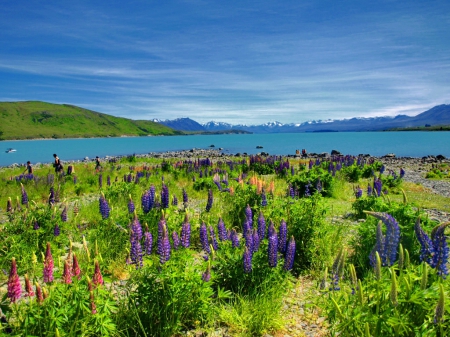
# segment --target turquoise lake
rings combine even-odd
[[[242,153],[255,154],[263,151],[270,154],[284,155],[295,154],[296,149],[305,149],[310,153],[330,152],[334,149],[342,153],[351,155],[366,154],[377,156],[393,153],[398,157],[420,157],[428,155],[443,155],[450,158],[450,132],[344,132],[340,133],[293,133],[271,134],[221,135],[171,136],[74,139],[18,141],[1,141],[0,166],[6,166],[14,163],[23,164],[29,159],[33,164],[40,162],[51,162],[53,153],[58,154],[62,161],[71,160],[79,160],[85,157],[94,158],[99,157],[149,153],[193,149],[206,149],[213,145],[217,148],[223,148],[223,153],[230,154]],[[11,153],[4,152],[9,148],[14,148],[17,152]],[[263,146],[258,150],[256,146]]]

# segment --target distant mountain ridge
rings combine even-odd
[[[450,105],[443,104],[434,107],[426,111],[415,116],[399,115],[392,117],[355,117],[350,119],[336,120],[325,120],[311,121],[300,123],[292,123],[284,124],[276,121],[258,125],[233,125],[228,123],[211,121],[204,124],[200,124],[189,118],[179,118],[178,120],[159,122],[176,130],[185,131],[209,131],[240,130],[255,133],[286,133],[309,132],[345,132],[368,131],[380,131],[398,128],[403,128],[425,126],[446,125],[450,124]]]

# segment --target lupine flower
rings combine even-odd
[[[440,324],[443,320],[444,313],[445,309],[445,297],[444,288],[442,283],[440,283],[439,286],[439,294],[440,294],[439,298],[435,311],[434,320],[434,324]]]
[[[277,254],[278,250],[278,237],[275,235],[273,235],[268,237],[268,257],[269,266],[272,267],[276,267],[278,262],[278,258]]]
[[[155,202],[156,204],[155,192],[156,190],[154,185],[151,185],[149,191],[149,209],[153,209],[151,208],[156,207]]]
[[[54,235],[55,237],[60,235],[60,228],[58,224],[55,224],[54,231]]]
[[[22,205],[26,205],[27,207],[28,203],[28,197],[27,193],[24,188],[22,183],[21,182],[21,186],[22,196],[21,201]]]
[[[244,273],[250,273],[252,270],[252,253],[248,247],[245,247],[245,249],[243,257],[243,265]]]
[[[273,235],[277,235],[276,230],[274,224],[272,220],[270,220],[269,224],[268,233],[267,237],[269,237]]]
[[[62,275],[63,279],[63,282],[66,284],[71,284],[72,282],[72,274],[70,269],[69,264],[67,260],[65,260],[64,265],[64,270]]]
[[[344,268],[345,260],[345,253],[343,249],[341,248],[333,263],[331,274],[332,280],[332,287],[329,289],[336,291],[340,290],[339,283],[340,278],[342,277]]]
[[[42,290],[39,284],[37,282],[35,283],[36,289],[36,298],[38,303],[41,304],[43,303],[44,299],[43,295]]]
[[[205,211],[208,212],[211,210],[213,202],[213,194],[211,189],[209,189],[208,193],[208,197]]]
[[[322,290],[326,289],[327,285],[328,273],[328,267],[326,267],[324,271],[324,273],[321,279],[321,281],[319,287]]]
[[[258,235],[261,241],[262,240],[265,238],[266,227],[265,220],[264,216],[262,212],[260,212],[258,219]]]
[[[358,186],[357,186],[355,190],[355,195],[356,199],[357,199],[361,198],[363,193],[362,189]]]
[[[253,248],[253,252],[255,252],[259,249],[260,243],[260,237],[259,237],[257,229],[254,229],[253,232],[252,236]]]
[[[287,271],[292,269],[293,267],[295,255],[296,248],[296,244],[293,236],[292,236],[289,242],[286,250],[286,254],[284,264],[284,269]]]
[[[93,315],[97,313],[96,305],[95,303],[94,292],[92,291],[90,291],[90,302],[91,312]]]
[[[172,199],[172,204],[173,206],[177,206],[178,204],[178,200],[176,196],[174,195]]]
[[[22,290],[18,274],[17,273],[17,266],[15,258],[12,258],[11,268],[10,271],[8,279],[7,290],[7,295],[11,302],[12,303],[13,303],[20,299],[22,292]]]
[[[405,174],[405,170],[402,168],[400,168],[400,178],[403,178]]]
[[[384,253],[379,255],[382,259],[383,266],[392,266],[397,259],[398,247],[400,239],[400,229],[398,223],[391,215],[387,213],[373,212],[365,212],[370,215],[371,215],[380,220],[385,224],[387,229],[385,238],[384,247]]]
[[[286,250],[287,240],[287,225],[285,221],[283,220],[282,220],[279,228],[278,237],[278,249],[280,253],[284,254]]]
[[[211,278],[211,269],[209,261],[208,264],[206,271],[202,274],[202,280],[205,282],[209,282]]]
[[[211,253],[210,247],[209,244],[207,229],[206,224],[203,222],[200,227],[200,242],[202,246],[202,249],[209,254]]]
[[[98,179],[99,188],[102,188],[103,183],[103,179],[102,174],[99,174]]]
[[[248,228],[243,234],[245,240],[245,244],[246,248],[248,248],[251,253],[253,252],[253,232],[251,228]]]
[[[127,207],[128,205],[128,210],[130,214],[134,212],[135,210],[135,206],[133,201],[131,195],[129,195],[129,201]]]
[[[33,227],[34,230],[38,230],[40,228],[39,224],[35,219]]]
[[[72,275],[76,277],[80,278],[81,271],[79,265],[77,258],[74,252],[72,260]]]
[[[309,181],[308,184],[305,185],[305,189],[304,196],[306,197],[310,197],[311,195],[310,189],[311,185]]]
[[[61,221],[66,222],[67,222],[67,206],[64,206],[64,208],[61,214]]]
[[[130,225],[130,227],[136,237],[138,241],[141,241],[142,237],[142,227],[137,216],[136,212],[134,212],[134,217],[132,222]]]
[[[160,256],[160,263],[163,264],[169,260],[171,255],[171,248],[168,234],[166,228],[167,227],[164,227],[162,239],[161,253]]]
[[[261,206],[263,207],[267,206],[267,198],[264,190],[263,188],[261,195]]]
[[[225,225],[222,219],[223,218],[219,218],[218,225],[217,224],[218,230],[218,234],[220,242],[221,241],[225,241],[228,239],[227,232]]]
[[[385,165],[383,164],[380,169],[380,174],[383,174],[385,170]]]
[[[374,190],[374,191],[376,194],[376,196],[380,197],[381,195],[382,187],[382,183],[381,179],[375,179],[373,184]]]
[[[368,184],[367,189],[367,195],[370,196],[372,195],[373,190],[371,186],[369,185],[371,184]]]
[[[376,264],[376,260],[375,251],[376,253],[377,251],[381,258],[385,252],[385,237],[382,232],[382,223],[380,220],[377,225],[376,236],[376,243],[371,252],[369,257],[372,267],[375,268]],[[383,260],[386,260],[385,256]]]
[[[252,228],[253,222],[253,216],[252,211],[249,205],[247,203],[247,206],[245,210],[245,215],[248,222],[250,228]]]
[[[180,245],[180,239],[177,232],[175,231],[172,232],[172,237],[173,245],[175,250],[179,250],[178,249]]]
[[[43,277],[44,282],[47,283],[53,282],[53,272],[54,264],[53,257],[52,257],[50,244],[48,241],[47,244],[44,262]]]
[[[188,202],[188,196],[186,191],[185,190],[184,188],[182,192],[183,196],[183,203],[185,207],[187,206]]]
[[[103,278],[101,273],[98,261],[96,259],[95,263],[94,274],[92,280],[92,282],[95,286],[96,287],[104,284]]]
[[[433,261],[432,258],[435,252],[434,251],[434,246],[432,241],[429,237],[423,230],[420,225],[420,219],[417,219],[414,228],[416,236],[421,246],[420,260],[426,262],[431,266],[433,265]]]
[[[102,193],[99,199],[99,207],[102,218],[104,220],[109,218],[110,209],[108,203],[105,198],[104,194]]]
[[[31,283],[27,274],[26,273],[24,277],[25,281],[25,289],[26,293],[25,295],[26,297],[30,297],[34,296],[34,292]]]
[[[293,200],[295,197],[295,193],[294,189],[292,185],[289,185],[289,195]]]
[[[150,193],[149,191],[145,191],[142,196],[141,198],[141,202],[142,208],[145,214],[149,212],[151,207],[150,206]]]
[[[55,194],[53,186],[50,187],[50,192],[48,201],[50,205],[53,205],[55,202]]]
[[[169,208],[170,197],[169,196],[169,192],[168,188],[166,184],[162,184],[161,197],[161,207],[164,208]]]
[[[151,233],[147,230],[144,234],[144,246],[145,254],[150,255],[151,255],[153,246],[153,237]]]
[[[234,248],[238,248],[240,244],[239,239],[239,238],[236,231],[233,229],[232,228],[230,235],[230,239],[232,243],[232,247]]]
[[[435,228],[433,238],[434,254],[432,259],[433,263],[433,267],[437,269],[439,275],[445,278],[448,273],[447,265],[449,256],[449,250],[447,242],[445,233],[445,229],[450,223],[449,221],[448,223],[442,224]]]
[[[211,226],[209,226],[210,238],[211,244],[214,250],[217,251],[219,249],[217,240],[215,235],[214,228]]]
[[[181,230],[181,245],[186,248],[187,248],[191,245],[190,244],[191,226],[190,225],[187,214],[186,213],[184,222]]]

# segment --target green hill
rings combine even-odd
[[[45,138],[79,138],[102,137],[137,136],[160,135],[178,135],[184,133],[172,129],[161,124],[149,121],[127,119],[96,112],[71,105],[63,104],[62,105],[36,101],[26,101],[24,102],[0,102],[0,140],[7,140],[28,139]]]

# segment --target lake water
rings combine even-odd
[[[0,166],[6,166],[15,163],[22,164],[29,160],[33,163],[53,161],[52,153],[57,153],[61,160],[78,160],[87,157],[91,158],[99,157],[171,151],[193,149],[206,149],[213,145],[217,148],[223,148],[223,152],[229,154],[242,153],[255,154],[262,151],[272,154],[286,155],[295,153],[296,149],[305,149],[310,153],[330,152],[334,149],[344,154],[356,155],[361,154],[370,154],[378,157],[393,152],[399,157],[420,157],[428,155],[443,155],[450,158],[450,132],[348,132],[332,133],[303,133],[224,135],[169,136],[145,137],[103,138],[15,141],[1,141],[2,149],[0,153]],[[18,151],[12,153],[6,153],[7,148],[13,148]],[[263,146],[258,150],[256,146]]]

